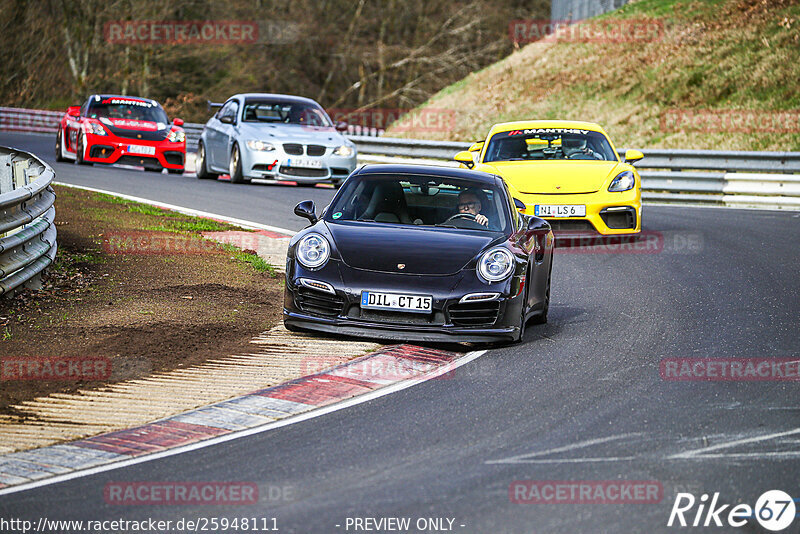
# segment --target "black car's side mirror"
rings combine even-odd
[[[307,218],[311,224],[315,224],[318,220],[316,213],[315,204],[313,200],[306,200],[297,204],[294,209],[295,214],[301,217]]]
[[[528,231],[546,234],[551,228],[548,222],[544,219],[537,217],[533,216],[529,219],[527,227]]]

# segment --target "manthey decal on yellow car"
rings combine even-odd
[[[462,166],[498,175],[504,179],[514,197],[525,204],[524,213],[547,219],[556,231],[598,233],[604,235],[635,234],[641,232],[641,178],[632,163],[642,158],[642,153],[636,150],[626,151],[624,160],[620,159],[613,144],[604,130],[595,123],[572,121],[521,121],[493,125],[485,141],[475,142],[468,150],[456,154],[455,158]]]

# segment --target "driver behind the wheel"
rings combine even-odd
[[[488,226],[488,219],[485,215],[481,214],[482,205],[478,194],[472,189],[463,191],[459,194],[457,207],[460,214],[470,214],[475,216],[475,221],[484,226]]]

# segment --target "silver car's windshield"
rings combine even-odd
[[[242,122],[297,124],[307,126],[330,127],[331,123],[322,109],[309,104],[280,101],[260,100],[247,100],[244,105]]]

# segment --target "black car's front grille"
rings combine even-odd
[[[172,165],[183,165],[184,161],[182,152],[172,151],[167,151],[169,152],[164,152],[164,156],[167,162]]]
[[[163,141],[167,136],[169,132],[168,128],[161,130],[131,130],[105,125],[105,126],[110,132],[119,137],[130,139],[148,141]]]
[[[161,169],[163,168],[159,162],[155,157],[126,155],[119,158],[116,163],[135,166],[141,166],[153,169]]]
[[[415,313],[400,312],[366,309],[361,309],[359,318],[366,321],[381,323],[401,324],[424,325],[441,324],[440,313],[436,315]]]
[[[107,158],[112,156],[114,152],[114,148],[109,146],[97,145],[93,145],[90,150],[90,157],[95,158]]]
[[[295,167],[280,166],[280,173],[286,175],[290,176],[305,177],[325,177],[329,174],[326,169],[319,169]]]
[[[303,145],[294,143],[284,143],[283,146],[285,152],[290,155],[303,155]]]
[[[554,232],[559,231],[596,231],[593,225],[588,220],[562,220],[546,219]]]
[[[320,315],[333,317],[342,313],[344,304],[343,299],[337,296],[322,292],[309,289],[301,286],[297,291],[297,295],[295,301],[298,308],[305,312]]]
[[[500,305],[499,301],[493,301],[489,302],[484,302],[457,304],[451,305],[448,310],[452,324],[459,326],[490,326],[494,324],[498,318]]]
[[[325,155],[326,147],[319,145],[307,145],[306,151],[309,156],[320,156]]]

